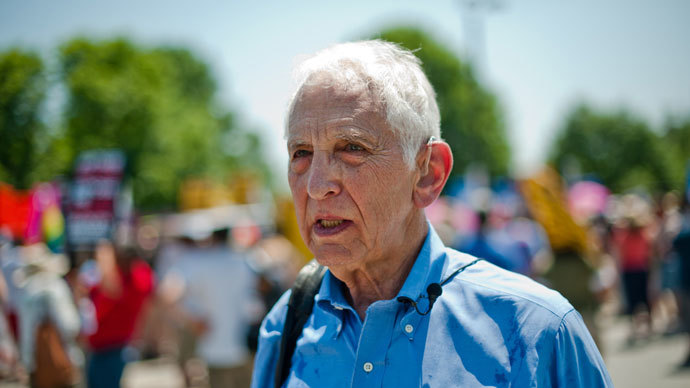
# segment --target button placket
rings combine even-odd
[[[420,320],[423,317],[417,313],[414,309],[410,309],[412,310],[406,314],[400,321],[400,329],[405,336],[411,341],[414,339],[414,335],[417,327],[418,327]]]
[[[391,343],[391,338],[397,330],[397,323],[395,317],[399,303],[396,301],[379,301],[369,306],[360,337],[356,357],[356,362],[351,386],[356,387],[379,387],[385,374],[386,366],[387,345]]]

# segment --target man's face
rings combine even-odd
[[[309,86],[301,91],[288,124],[288,150],[290,157],[288,176],[302,237],[319,262],[332,268],[336,267],[352,269],[407,253],[400,251],[404,244],[406,226],[412,222],[415,209],[412,200],[412,193],[417,173],[405,163],[398,138],[387,123],[365,87],[361,85],[347,89],[340,87]]]

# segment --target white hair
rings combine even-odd
[[[434,90],[420,66],[421,62],[413,53],[396,44],[380,40],[365,41],[337,44],[318,52],[298,65],[295,71],[296,89],[290,100],[285,126],[287,135],[290,119],[294,112],[296,101],[304,87],[323,83],[324,75],[343,86],[365,84],[372,93],[375,102],[381,106],[387,122],[399,137],[403,152],[403,158],[410,166],[414,165],[415,158],[420,147],[432,136],[440,140],[440,115]]]

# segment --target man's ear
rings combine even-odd
[[[453,165],[453,159],[450,147],[445,141],[434,141],[427,145],[426,149],[419,153],[416,161],[416,165],[420,174],[414,188],[413,197],[413,201],[416,207],[421,208],[427,207],[437,199],[446,183]]]

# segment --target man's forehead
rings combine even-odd
[[[378,112],[380,109],[371,92],[363,85],[356,84],[352,85],[330,84],[312,84],[302,87],[296,96],[294,106],[292,111],[291,120],[298,120],[304,117],[313,116],[321,111],[329,109],[335,109],[350,110],[360,112],[367,112],[365,111]]]
[[[329,84],[325,85],[307,85],[298,94],[288,122],[287,134],[288,142],[292,139],[306,135],[326,134],[330,137],[356,138],[379,137],[390,131],[388,124],[381,114],[381,109],[374,101],[370,92],[366,87],[353,88]]]

